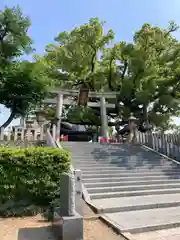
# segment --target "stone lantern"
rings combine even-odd
[[[134,113],[131,113],[129,119],[128,117],[128,121],[132,123],[132,122],[137,123],[137,119],[138,120],[133,114]]]
[[[42,125],[46,120],[44,110],[38,110],[34,113],[36,114],[36,119],[39,125]]]
[[[128,142],[131,143],[136,143],[137,141],[137,133],[138,129],[137,124],[138,120],[133,114],[132,112],[128,120],[129,129],[130,133],[129,131]]]
[[[30,119],[27,119],[26,122],[26,131],[27,129],[26,136],[26,140],[29,140],[27,141],[31,140],[32,135],[31,131],[32,125],[34,121]]]
[[[45,114],[43,110],[40,110],[35,112],[36,116],[36,119],[40,127],[40,140],[43,140],[44,136],[44,126],[43,126],[46,121]]]

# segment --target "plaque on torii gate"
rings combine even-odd
[[[82,86],[79,91],[78,100],[78,106],[82,106],[86,107],[88,103],[89,97],[89,89],[83,86]]]

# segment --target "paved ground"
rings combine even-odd
[[[5,219],[1,218],[0,221],[0,240],[55,240],[52,233],[51,229],[51,225],[50,223],[45,221],[43,217],[40,215],[38,215],[34,217],[18,218],[9,218]],[[91,217],[95,216],[95,215],[91,209],[85,204],[83,206],[84,217],[86,218],[84,221],[84,240],[102,240],[100,239],[107,240],[124,240],[124,238],[120,236],[113,232],[111,228],[109,228],[98,219],[95,218],[91,219]]]
[[[0,239],[3,240],[54,240],[51,230],[50,223],[45,222],[41,215],[38,215],[34,217],[18,218],[16,218],[0,219]]]
[[[180,228],[174,228],[172,229],[162,230],[146,233],[137,234],[133,235],[134,239],[135,240],[180,240]]]
[[[105,215],[114,222],[118,224],[120,227],[121,231],[125,232],[136,233],[141,232],[142,229],[146,231],[154,230],[158,228],[158,230],[160,225],[162,230],[166,225],[165,229],[166,228],[170,228],[175,226],[180,225],[180,207],[173,207],[166,209],[160,208],[144,210],[135,211],[121,212],[107,214]]]
[[[107,240],[125,240],[125,238],[121,236],[116,234],[113,230],[106,225],[101,222],[97,217],[97,219],[93,218],[97,215],[91,210],[91,208],[87,206],[88,205],[83,202],[83,206],[84,218],[86,218],[86,220],[84,220],[84,240],[102,240],[100,239]],[[91,218],[92,216],[92,220]]]

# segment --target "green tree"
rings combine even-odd
[[[114,34],[112,30],[109,30],[105,35],[103,27],[104,22],[102,22],[97,18],[93,18],[88,21],[90,22],[79,27],[74,28],[71,32],[61,32],[55,39],[58,44],[51,44],[46,47],[46,51],[47,53],[45,57],[49,64],[53,69],[53,73],[57,78],[59,75],[59,80],[58,84],[65,86],[67,86],[79,88],[79,86],[83,85],[92,90],[96,90],[101,89],[101,75],[99,74],[101,70],[100,65],[100,55],[102,51],[114,38]],[[61,72],[57,71],[61,69]]]
[[[2,104],[6,107],[10,109],[11,113],[9,117],[5,123],[0,127],[6,128],[14,118],[24,115],[36,104],[42,100],[47,92],[47,88],[50,83],[48,78],[43,64],[39,61],[33,62],[23,61],[19,60],[22,55],[32,52],[32,41],[27,33],[30,26],[30,21],[28,17],[24,16],[19,7],[7,8],[7,6],[4,10],[0,10],[0,104]]]
[[[108,82],[110,79],[109,88],[114,91],[119,91],[119,95],[117,101],[117,111],[121,117],[127,119],[131,111],[132,112],[143,121],[149,121],[157,126],[164,125],[168,122],[171,116],[179,114],[179,78],[180,62],[179,64],[180,44],[176,39],[172,37],[171,33],[177,30],[178,28],[174,22],[170,22],[168,29],[162,29],[152,26],[149,24],[144,24],[140,30],[135,33],[133,43],[129,44],[130,43],[121,42],[110,49],[107,49],[103,57],[107,64],[106,67],[109,73]],[[119,82],[118,80],[117,73],[119,74]]]
[[[104,35],[103,24],[96,18],[92,18],[88,23],[74,29],[70,32],[61,32],[56,39],[57,44],[52,44],[47,46],[45,55],[43,59],[47,64],[51,77],[57,78],[57,85],[66,88],[80,88],[82,85],[91,90],[98,91],[115,91],[119,93],[115,102],[114,114],[121,119],[127,119],[131,112],[143,122],[150,122],[157,127],[163,127],[167,126],[171,116],[177,116],[179,113],[179,100],[180,86],[179,82],[180,72],[180,43],[171,35],[179,28],[174,22],[170,22],[168,28],[164,29],[148,24],[144,24],[140,30],[135,33],[132,43],[122,41],[111,46],[110,44],[114,38],[114,34],[111,29]],[[107,111],[110,116],[112,111]],[[88,99],[92,102],[96,99]]]
[[[10,115],[5,123],[0,127],[6,128],[11,122],[15,118],[22,116],[24,116],[37,105],[42,102],[41,101],[46,95],[48,91],[49,84],[49,80],[44,74],[44,70],[42,64],[37,62],[36,63],[32,63],[24,61],[25,62],[17,62],[8,67],[8,72],[4,82],[3,81],[3,86],[0,90],[0,103],[7,107],[11,111]]]

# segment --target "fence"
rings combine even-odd
[[[167,156],[177,160],[178,161],[180,161],[180,135],[178,134],[166,134],[154,133],[146,132],[148,133],[143,133],[139,132],[138,134],[137,141],[142,144],[147,146]]]

